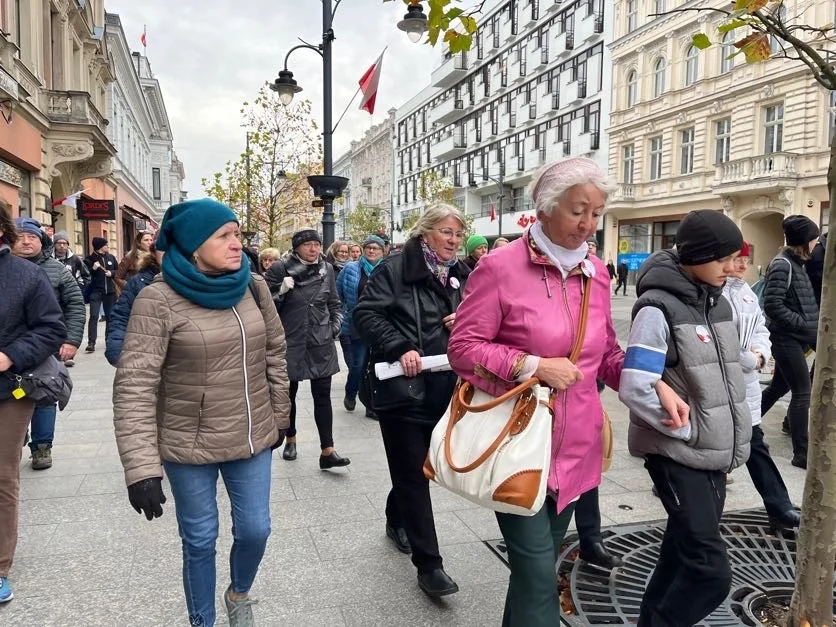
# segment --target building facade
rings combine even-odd
[[[431,86],[400,108],[396,116],[395,147],[395,222],[401,226],[411,224],[427,198],[426,181],[439,178],[455,188],[456,201],[473,219],[473,230],[490,238],[519,235],[536,217],[526,189],[535,171],[544,164],[571,156],[588,156],[606,168],[607,154],[603,132],[609,112],[610,61],[606,43],[611,26],[604,0],[563,1],[545,0],[499,0],[485,4],[471,51],[453,55],[445,53],[441,63],[432,73]],[[405,231],[394,240],[404,240]]]
[[[349,179],[349,186],[343,191],[343,196],[335,201],[336,231],[338,238],[346,239],[349,229],[347,223],[348,217],[354,208],[361,205],[378,211],[386,232],[390,233],[394,223],[392,219],[393,187],[393,139],[397,109],[390,109],[386,119],[367,130],[362,139],[351,142],[350,149],[335,161],[333,171],[335,175],[344,176]]]
[[[618,252],[634,268],[651,252],[672,246],[679,222],[690,210],[711,209],[723,211],[737,223],[754,248],[753,275],[773,257],[783,242],[781,222],[786,215],[803,213],[819,223],[826,221],[828,145],[836,100],[814,82],[805,66],[796,61],[778,59],[747,66],[742,55],[731,58],[735,36],[731,33],[703,52],[690,45],[693,32],[704,32],[714,39],[723,15],[688,10],[651,18],[647,15],[665,12],[672,0],[619,0],[615,5],[615,38],[611,46],[613,67],[612,111],[609,132],[609,174],[619,185],[610,202],[605,238],[608,253]],[[803,5],[790,2],[796,21],[809,24],[833,22],[834,4],[818,2]],[[705,8],[725,8],[727,4],[718,0],[698,5]],[[774,53],[780,50],[777,42],[773,42]]]
[[[126,66],[129,54],[120,25],[104,12],[104,0],[47,0],[40,2],[0,1],[0,193],[0,197],[11,205],[14,215],[35,216],[49,232],[68,231],[75,251],[87,254],[93,237],[108,238],[113,253],[123,254],[137,224],[134,216],[123,217],[121,206],[145,206],[142,189],[150,178],[148,152],[139,137],[153,133],[154,123],[142,109],[141,94],[136,92],[136,78]],[[113,112],[132,115],[131,141],[136,138],[139,146],[131,153],[126,136],[120,136],[121,120]],[[80,211],[75,203],[79,196],[88,206]]]
[[[114,158],[112,178],[115,185],[115,201],[119,209],[122,228],[122,250],[127,252],[132,246],[136,232],[155,228],[160,220],[152,192],[151,139],[154,128],[154,120],[141,86],[138,71],[118,15],[106,13],[106,36],[113,60],[116,80],[109,85],[110,97],[110,123],[108,127],[108,136],[118,152]]]

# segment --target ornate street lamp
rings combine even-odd
[[[334,16],[342,0],[321,0],[322,8],[322,40],[320,44],[314,45],[306,43],[292,47],[285,56],[283,68],[274,82],[270,83],[270,88],[277,93],[282,104],[286,106],[290,104],[296,94],[302,91],[288,67],[288,59],[295,50],[304,48],[314,51],[323,59],[323,176],[308,176],[308,181],[322,204],[323,210],[322,220],[323,240],[323,247],[327,248],[334,241],[335,221],[333,206],[333,200],[341,196],[348,183],[348,178],[333,176],[333,136],[334,130],[332,104],[332,43],[335,37],[332,25]],[[398,28],[406,32],[412,42],[418,42],[427,28],[427,20],[419,0],[410,0],[407,14],[398,24]]]
[[[428,21],[426,16],[423,11],[423,8],[419,0],[411,0],[411,4],[408,6],[408,10],[403,19],[398,22],[397,26],[399,30],[406,32],[409,39],[412,43],[418,43],[428,29]]]

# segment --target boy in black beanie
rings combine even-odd
[[[739,337],[730,306],[721,291],[744,241],[738,226],[720,212],[707,210],[688,213],[677,231],[677,250],[657,251],[640,268],[637,283],[638,299],[633,310],[633,320],[618,396],[630,409],[629,448],[632,455],[645,458],[645,465],[669,517],[657,565],[643,596],[638,626],[680,627],[701,622],[728,596],[732,573],[718,526],[725,502],[726,474],[748,460],[752,426],[741,365]],[[654,387],[661,377],[684,402],[679,420],[670,420]]]

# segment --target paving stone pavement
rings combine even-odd
[[[434,486],[432,493],[438,533],[446,569],[460,585],[460,593],[434,603],[419,592],[410,560],[392,547],[384,534],[384,508],[390,482],[377,423],[364,418],[360,409],[349,415],[342,406],[343,374],[333,380],[334,432],[337,450],[353,460],[347,469],[325,473],[317,468],[318,444],[309,389],[300,387],[298,461],[288,462],[274,456],[271,493],[272,535],[251,596],[259,600],[255,613],[259,626],[397,626],[426,625],[483,626],[500,625],[508,571],[482,542],[500,536],[493,514]],[[25,457],[21,464],[20,538],[11,577],[16,599],[0,608],[0,624],[4,627],[146,627],[186,625],[187,619],[180,576],[181,557],[172,499],[166,504],[163,518],[148,522],[129,506],[112,427],[111,395],[114,372],[100,350],[91,355],[80,354],[71,372],[75,385],[72,401],[57,421],[53,469],[34,472]],[[626,449],[627,414],[611,390],[602,396],[614,423],[616,447],[613,468],[601,484],[600,499],[604,526],[664,518],[663,508],[650,492],[650,482],[640,460],[631,458]],[[767,438],[795,502],[800,503],[804,474],[789,464],[790,441],[780,433],[781,407],[764,421]],[[223,490],[219,490],[221,529],[218,551],[218,625],[226,623],[220,595],[228,582],[228,554],[231,543],[229,505]],[[745,470],[738,470],[728,492],[727,510],[761,505]],[[632,297],[615,297],[612,309],[620,338],[627,332]]]

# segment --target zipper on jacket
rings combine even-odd
[[[710,317],[710,306],[713,305],[714,300],[713,296],[707,296],[704,315],[712,335],[713,342],[717,355],[722,379],[730,410],[733,430],[733,441],[732,458],[729,468],[727,472],[734,470],[734,464],[737,442],[737,436],[735,420],[735,407],[729,392],[729,388],[727,376],[722,354],[720,350],[719,341],[714,327]]]
[[[248,444],[250,449],[251,455],[255,455],[252,439],[252,411],[249,396],[247,360],[247,342],[245,329],[241,318],[235,307],[231,308],[238,322],[241,331],[242,341],[243,357],[242,361],[244,378],[244,396],[247,410],[248,426]]]
[[[203,415],[204,406],[205,398],[205,393],[203,393],[201,397],[201,401],[200,403],[198,415],[199,421],[202,421]]]

